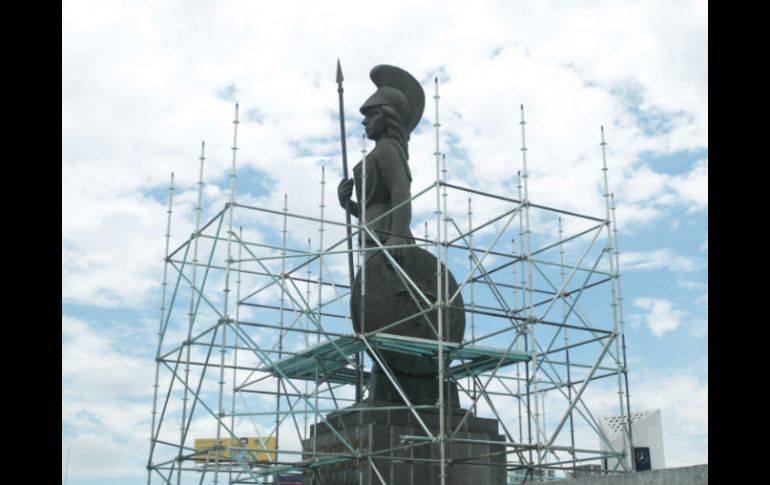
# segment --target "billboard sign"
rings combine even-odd
[[[223,438],[219,440],[215,438],[203,438],[195,439],[194,444],[195,450],[200,453],[193,458],[196,462],[240,462],[252,463],[255,462],[274,461],[276,458],[276,453],[267,450],[276,450],[276,441],[275,437],[264,438],[254,437],[243,437],[239,439],[232,438]],[[213,449],[219,441],[223,449],[217,450]]]

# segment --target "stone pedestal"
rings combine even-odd
[[[425,436],[425,432],[413,414],[406,410],[352,412],[343,410],[327,416],[326,421],[348,440],[357,451],[368,453],[383,451],[380,458],[371,458],[387,484],[406,485],[440,485],[439,446],[429,441],[422,442],[412,447],[404,447],[408,443],[401,442],[401,436]],[[448,442],[445,448],[448,461],[446,485],[505,485],[506,479],[504,446],[489,444],[475,444]],[[377,485],[381,483],[367,460],[358,461],[352,460],[318,466],[305,471],[305,484],[320,485]],[[505,438],[498,433],[498,420],[469,416],[455,438],[471,439],[502,442]],[[310,439],[303,441],[303,448],[308,451],[313,449],[314,431],[316,451],[323,453],[351,453],[323,422],[311,428]],[[420,410],[420,417],[434,436],[438,435],[439,423],[437,410]],[[455,428],[464,414],[457,409],[447,417],[447,434]],[[363,474],[363,481],[359,482],[359,474]],[[497,453],[493,456],[482,456]]]

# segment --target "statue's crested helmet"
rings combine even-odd
[[[369,108],[385,105],[393,107],[403,122],[405,130],[409,133],[417,126],[423,114],[425,103],[425,95],[421,85],[412,75],[400,68],[388,65],[377,65],[371,71],[369,76],[378,88],[376,92],[366,100],[360,108],[362,115]]]

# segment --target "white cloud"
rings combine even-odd
[[[654,270],[665,269],[676,272],[690,272],[695,271],[703,267],[703,263],[697,259],[679,255],[667,248],[643,252],[636,252],[632,251],[620,253],[620,267],[621,271],[646,270]]]
[[[146,459],[140,455],[146,455],[148,450],[146,445],[149,435],[149,430],[143,442],[139,441],[128,442],[118,439],[109,432],[102,431],[97,433],[84,433],[66,441],[70,448],[70,458],[68,472],[68,480],[76,480],[80,478],[106,478],[140,477],[145,474],[142,470],[146,464]],[[126,420],[125,414],[118,414],[113,418]],[[143,428],[149,429],[149,425],[145,424]],[[145,423],[136,423],[140,425]]]
[[[635,383],[632,381],[632,401],[636,409],[651,409],[660,408],[662,413],[664,445],[667,467],[689,466],[708,462],[708,381],[700,369],[696,371],[686,370],[679,370],[668,373],[657,373]]]
[[[149,401],[152,394],[153,361],[148,358],[141,358],[119,349],[121,342],[115,328],[109,327],[96,330],[93,325],[81,319],[62,315],[62,437],[71,447],[69,476],[73,478],[138,476],[144,466],[150,427]]]
[[[684,318],[688,316],[688,312],[674,309],[671,301],[663,299],[646,297],[640,297],[633,301],[633,305],[649,312],[643,318],[653,335],[660,337],[667,332],[672,331],[678,328]]]
[[[677,286],[685,289],[692,290],[707,290],[708,286],[707,283],[701,282],[703,281],[678,279],[677,282]]]
[[[74,187],[67,186],[65,174],[63,189],[62,238],[62,272],[63,300],[105,306],[123,305],[128,306],[143,302],[149,291],[158,284],[163,254],[163,208],[152,200],[136,195],[117,195],[113,197],[90,196]],[[154,249],[148,242],[153,240],[158,243]]]
[[[64,396],[97,399],[117,398],[122,396],[149,397],[151,390],[152,362],[121,351],[116,348],[115,332],[110,330],[98,332],[88,323],[80,319],[62,315],[62,380],[65,385]]]
[[[673,177],[669,183],[680,202],[684,204],[691,212],[708,208],[708,160],[704,159],[697,162],[693,165],[691,170],[684,175]]]
[[[684,208],[688,214],[708,209],[708,162],[705,158],[694,163],[688,172],[680,175],[673,175],[657,172],[643,165],[630,168],[624,174],[616,193],[617,216],[619,228],[624,229],[646,224],[677,208]],[[682,221],[674,220],[672,230],[676,229]]]

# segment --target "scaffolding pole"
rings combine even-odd
[[[169,195],[168,200],[166,229],[165,236],[165,243],[163,273],[161,288],[161,295],[160,314],[158,336],[160,342],[163,333],[166,298],[169,247],[171,234],[171,217],[173,213],[174,174],[172,171],[168,188]],[[152,474],[151,469],[153,452],[155,447],[155,427],[156,423],[160,362],[158,359],[160,352],[160,347],[159,345],[156,355],[155,375],[153,387],[153,403],[151,415],[150,444],[150,451],[148,465],[147,467],[148,471],[147,483],[150,485]]]
[[[563,327],[564,339],[564,346],[566,367],[567,379],[567,389],[569,401],[572,401],[572,383],[570,359],[569,349],[570,349],[568,334],[568,327]],[[563,227],[562,218],[558,217],[559,224],[558,228],[560,245],[560,261],[561,265],[560,269],[561,285],[565,286],[565,277],[564,273],[565,261],[565,253],[563,241]],[[570,441],[573,451],[570,452],[573,460],[576,458],[574,449],[575,447],[574,421],[572,411],[569,415],[570,429]],[[562,314],[563,322],[566,325],[569,314],[567,301],[565,297],[561,297],[563,310]]]
[[[228,206],[228,236],[224,294],[223,303],[223,317],[221,321],[222,331],[220,349],[220,367],[218,399],[218,414],[216,438],[219,445],[221,441],[222,418],[225,418],[224,404],[225,364],[227,329],[232,320],[229,313],[230,309],[229,305],[230,279],[233,261],[232,257],[233,227],[233,217],[235,206],[236,174],[237,139],[239,119],[238,113],[240,104],[236,103],[233,125],[232,163],[230,176],[230,192]],[[219,466],[215,466],[214,475],[214,484],[218,483]],[[216,454],[216,461],[219,462],[220,454]]]
[[[615,361],[617,369],[618,391],[619,409],[624,437],[622,450],[624,458],[620,463],[627,472],[631,469],[628,462],[630,441],[630,430],[631,426],[630,415],[626,419],[622,382],[623,365],[620,359],[621,355],[617,293],[617,276],[613,251],[613,237],[611,223],[610,196],[608,178],[608,170],[606,162],[606,145],[603,126],[601,126],[601,139],[602,167],[604,187],[604,192],[603,196],[605,201],[606,215],[605,223],[607,231],[608,242],[606,251],[610,269],[611,279],[610,283],[612,299],[611,303],[613,322],[613,335],[615,343]]]
[[[616,208],[614,200],[614,193],[611,193],[612,227],[613,227],[614,243],[615,250],[614,254],[615,258],[615,267],[617,276],[618,294],[618,307],[620,323],[620,328],[622,343],[623,372],[625,384],[625,388],[626,406],[629,419],[631,419],[630,394],[628,378],[626,337],[625,332],[625,323],[623,309],[623,302],[619,256],[620,254],[618,243],[616,215]],[[633,436],[632,427],[629,423],[628,429],[629,439],[629,446],[633,451]]]
[[[182,404],[182,417],[180,425],[180,431],[181,435],[180,442],[182,445],[179,450],[179,461],[181,466],[181,459],[183,452],[183,447],[186,440],[187,430],[186,424],[187,418],[187,411],[188,393],[187,389],[189,381],[192,333],[195,320],[195,305],[197,288],[196,283],[198,260],[198,235],[200,231],[200,217],[202,208],[203,178],[203,174],[205,158],[205,141],[201,141],[201,153],[199,159],[199,171],[197,203],[195,207],[195,232],[190,236],[193,242],[192,273],[190,285],[190,302],[188,314],[188,325],[187,338],[184,344],[186,357],[185,362],[185,371],[184,386]],[[177,471],[177,485],[181,484],[181,471]]]
[[[436,262],[436,308],[438,332],[438,388],[439,428],[438,441],[440,453],[440,485],[446,485],[446,480],[445,417],[444,382],[443,321],[443,310],[444,304],[442,286],[441,247],[441,219],[442,213],[440,203],[440,157],[439,132],[440,128],[439,115],[439,99],[438,80],[437,76],[434,81],[435,120],[434,124],[435,130],[435,138],[436,180],[435,184],[436,188]]]

